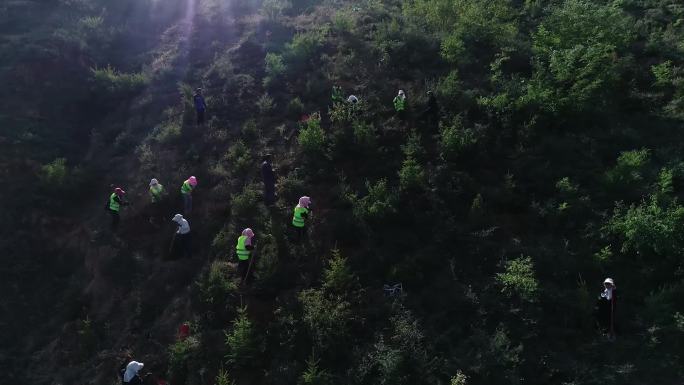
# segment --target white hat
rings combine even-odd
[[[173,222],[175,222],[179,223],[183,218],[184,217],[180,214],[176,214],[172,219]]]
[[[398,95],[400,95],[404,96],[405,94],[403,90],[399,90],[398,93]]]
[[[140,362],[135,361],[131,361],[131,362],[127,364],[123,379],[125,383],[130,382],[144,366],[144,364]]]
[[[607,278],[604,280],[604,284],[608,283],[612,285],[614,285],[614,282],[612,278]]]
[[[153,186],[159,184],[158,180],[156,178],[152,178],[150,182],[149,186]]]

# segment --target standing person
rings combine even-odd
[[[275,174],[273,170],[271,162],[272,158],[271,154],[267,154],[263,157],[263,161],[261,165],[261,172],[263,180],[264,186],[264,203],[268,206],[272,206],[275,202]]]
[[[248,280],[247,273],[249,267],[251,255],[254,248],[253,237],[254,239],[255,234],[251,228],[245,228],[242,232],[237,241],[236,249],[236,253],[238,260],[238,272],[241,277],[246,281]]]
[[[113,232],[117,232],[120,219],[120,212],[121,206],[129,205],[124,199],[125,191],[119,187],[116,187],[110,196],[108,202],[106,206],[107,210],[110,214],[111,218],[111,229]]]
[[[616,312],[617,292],[616,287],[612,278],[606,278],[603,283],[604,289],[599,296],[598,316],[600,325],[603,333],[612,341],[615,337],[615,329],[616,323],[615,318]]]
[[[393,103],[395,110],[400,117],[403,118],[405,109],[406,107],[406,98],[405,94],[403,90],[399,90],[397,96],[393,99]]]
[[[150,216],[150,223],[154,223],[159,215],[160,207],[163,191],[163,185],[160,184],[156,178],[152,178],[149,184],[149,193],[151,205],[150,208],[151,209]]]
[[[174,243],[174,247],[176,253],[180,250],[183,257],[192,257],[190,227],[189,222],[180,214],[176,214],[171,220],[178,225],[177,230],[175,236]]]
[[[183,198],[184,206],[184,214],[189,215],[192,210],[192,193],[197,185],[197,180],[195,176],[191,176],[186,180],[185,180],[181,187],[181,194]]]
[[[302,240],[306,233],[306,221],[309,215],[310,211],[309,207],[310,207],[311,200],[309,196],[304,196],[299,199],[299,201],[297,205],[294,209],[292,224],[296,231],[296,239],[298,242]]]
[[[197,125],[203,125],[205,120],[205,115],[206,105],[205,100],[202,94],[202,88],[197,88],[194,95],[193,100],[197,115]]]
[[[432,91],[427,91],[428,101],[426,109],[423,113],[422,117],[427,123],[430,127],[434,127],[439,121],[439,106],[436,97]]]
[[[142,385],[144,380],[140,377],[139,372],[144,366],[142,362],[132,361],[127,364],[125,369],[123,372],[122,380],[123,384],[138,385]]]

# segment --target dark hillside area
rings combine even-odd
[[[0,179],[5,182],[0,195],[0,383],[40,385],[119,385],[121,365],[138,360],[146,384],[199,385],[318,385],[683,384],[684,329],[684,4],[671,0],[6,0],[0,6]],[[270,155],[273,171],[261,162]]]

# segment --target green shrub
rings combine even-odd
[[[155,128],[153,135],[156,140],[161,143],[169,143],[180,138],[181,134],[181,126],[180,122],[176,121],[170,121],[165,123],[161,126]]]
[[[366,187],[368,191],[367,195],[360,199],[356,200],[354,207],[354,213],[357,218],[367,221],[376,222],[380,222],[387,219],[390,215],[396,212],[395,203],[395,197],[390,191],[387,186],[387,180],[381,179],[373,185],[366,181]]]
[[[179,339],[169,347],[168,358],[168,369],[170,380],[174,383],[184,383],[189,373],[190,367],[194,366],[191,360],[195,359],[199,351],[200,343],[193,335],[184,339]]]
[[[440,143],[441,156],[446,160],[453,161],[467,149],[471,147],[477,143],[478,139],[472,129],[463,129],[460,118],[455,118],[450,125],[441,125],[440,136]]]
[[[417,160],[410,156],[405,159],[399,172],[399,181],[400,189],[404,191],[421,190],[425,189],[427,186],[426,175],[423,167]]]
[[[149,172],[154,168],[155,162],[155,155],[152,150],[149,144],[145,143],[141,143],[136,149],[136,153],[142,170]]]
[[[654,195],[649,200],[643,202],[639,205],[632,205],[626,208],[622,203],[616,206],[613,216],[605,226],[604,230],[611,234],[618,236],[622,242],[621,252],[625,253],[629,252],[644,256],[648,256],[654,254],[665,257],[679,255],[684,247],[684,241],[682,224],[684,220],[684,207],[673,201],[668,205],[662,205]]]
[[[357,283],[357,279],[348,266],[346,258],[343,257],[338,249],[334,249],[332,252],[332,257],[329,261],[328,266],[323,273],[322,288],[328,293],[340,295],[348,295]]]
[[[231,212],[233,217],[237,219],[244,220],[254,217],[256,208],[260,198],[260,188],[256,185],[246,185],[242,192],[233,195],[231,201]]]
[[[376,136],[375,129],[373,125],[360,122],[354,122],[353,127],[354,141],[357,146],[363,150],[367,150],[374,149],[376,145]]]
[[[283,0],[264,0],[261,9],[261,13],[270,21],[275,21],[279,19],[282,15],[284,11],[292,7],[291,1]]]
[[[309,332],[316,346],[322,348],[331,348],[339,345],[344,338],[348,337],[350,323],[353,317],[353,314],[350,303],[340,296],[332,295],[328,295],[323,290],[317,289],[308,289],[299,293],[298,297],[303,309],[302,320],[308,327]]]
[[[286,73],[287,69],[282,56],[274,53],[267,53],[265,60],[265,69],[266,75],[263,81],[264,88],[270,86],[273,82],[277,80]]]
[[[231,332],[225,332],[225,342],[228,352],[225,357],[231,365],[236,368],[243,368],[253,366],[256,358],[260,351],[260,343],[254,327],[248,317],[246,309],[244,306],[238,310],[238,317],[233,321]]]
[[[226,158],[229,163],[229,166],[232,170],[234,176],[239,177],[245,177],[253,166],[253,159],[249,149],[242,140],[237,140],[229,149],[226,155]]]
[[[497,280],[503,287],[501,292],[511,295],[518,295],[521,299],[532,302],[537,301],[538,289],[538,282],[535,276],[533,263],[531,257],[522,257],[506,262],[505,272],[497,274]]]
[[[407,158],[424,159],[425,151],[421,143],[421,136],[417,131],[413,130],[410,134],[405,145],[402,145],[402,150],[404,154]]]
[[[332,24],[335,31],[342,34],[351,33],[353,29],[354,25],[354,20],[351,13],[348,11],[337,11],[333,17]]]
[[[91,76],[96,91],[101,91],[110,96],[122,97],[127,96],[140,91],[149,81],[146,75],[142,73],[135,73],[129,74],[125,73],[121,73],[110,66],[103,68],[91,68]]]
[[[268,286],[269,282],[273,279],[277,272],[279,260],[278,246],[275,239],[272,235],[270,234],[260,237],[259,244],[258,258],[256,260],[256,265],[254,268],[254,276],[257,283],[263,287]]]
[[[278,196],[285,201],[288,205],[292,202],[296,202],[302,196],[306,194],[309,189],[306,183],[297,172],[292,172],[280,177],[277,184],[278,192]]]
[[[88,356],[94,353],[95,349],[97,348],[98,340],[94,325],[92,320],[87,316],[84,320],[79,320],[78,325],[77,332],[79,339],[80,353],[84,356]]]
[[[344,102],[340,103],[334,103],[333,105],[329,110],[329,114],[331,122],[337,126],[344,127],[348,125],[354,121],[355,116],[356,116],[360,106],[358,105],[353,105],[349,103]]]
[[[216,385],[235,385],[235,382],[231,379],[229,374],[228,371],[223,368],[220,368],[216,377],[215,384]]]
[[[296,98],[291,99],[287,106],[288,115],[295,119],[299,118],[302,114],[304,110],[304,106],[300,98],[298,97],[294,97]]]
[[[238,287],[232,277],[230,265],[225,261],[219,260],[211,263],[209,270],[197,283],[200,294],[200,300],[210,308],[218,312],[226,308],[236,294]]]
[[[252,143],[256,141],[260,136],[260,131],[254,119],[248,119],[244,124],[242,128],[242,136],[247,142]]]
[[[674,78],[675,69],[671,61],[667,59],[667,61],[651,67],[651,70],[655,78],[654,84],[659,87],[668,86],[672,85]]]
[[[78,21],[79,27],[86,29],[93,30],[97,30],[101,28],[104,20],[102,16],[90,16],[82,18]]]
[[[617,160],[617,164],[610,170],[606,174],[609,183],[610,183],[617,187],[622,187],[627,188],[634,184],[641,182],[643,180],[645,171],[650,159],[650,150],[646,149],[627,151],[621,153]]]
[[[57,158],[52,162],[48,164],[41,166],[39,177],[43,183],[52,187],[62,187],[66,185],[69,172],[66,162],[66,158]]]
[[[450,385],[467,385],[467,382],[468,378],[461,370],[457,371],[456,375],[452,377],[450,381]]]
[[[304,126],[300,130],[298,138],[298,142],[303,152],[310,155],[320,154],[325,151],[325,143],[326,139],[324,131],[320,124],[320,116],[318,113],[310,114],[310,117]]]
[[[268,115],[273,110],[275,106],[273,98],[268,95],[268,93],[265,93],[257,100],[256,105],[258,107],[259,111],[262,115]]]
[[[455,103],[459,98],[462,92],[462,83],[459,78],[458,71],[453,69],[448,75],[440,80],[436,87],[436,93],[438,97],[449,104]]]
[[[299,380],[298,385],[329,385],[333,384],[332,377],[326,370],[319,367],[320,361],[312,354],[306,362],[306,370],[302,374]]]
[[[311,61],[322,47],[325,40],[325,31],[321,30],[315,30],[296,34],[293,38],[291,42],[286,44],[283,55],[289,71],[299,71]]]

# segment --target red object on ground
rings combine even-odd
[[[169,385],[169,384],[166,380],[160,379],[157,380],[157,385]]]
[[[190,327],[187,323],[183,323],[179,328],[178,335],[179,339],[183,340],[183,339],[187,338],[190,334]]]
[[[310,118],[310,116],[306,114],[305,114],[301,116],[300,121],[301,122],[307,122]]]

